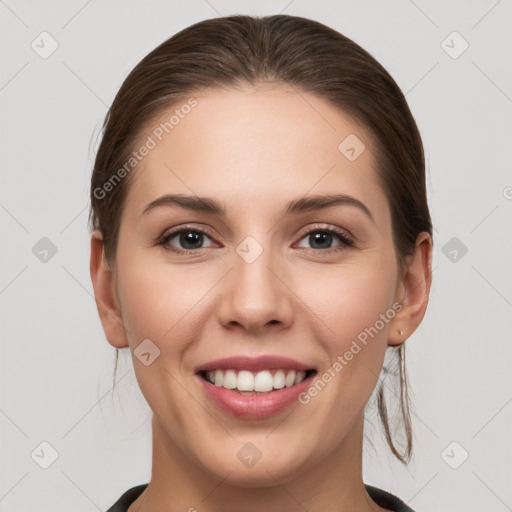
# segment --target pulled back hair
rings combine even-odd
[[[133,177],[133,171],[109,187],[105,186],[127,162],[150,123],[172,106],[187,101],[191,94],[208,88],[233,87],[265,83],[290,85],[300,91],[312,93],[332,104],[364,128],[370,136],[379,180],[390,205],[393,237],[398,267],[402,271],[408,257],[413,253],[417,235],[427,231],[432,237],[432,225],[426,196],[424,151],[419,131],[403,94],[389,72],[366,51],[349,38],[318,22],[305,18],[287,15],[276,15],[261,17],[236,15],[200,21],[182,30],[163,42],[140,61],[124,80],[105,118],[91,180],[89,228],[101,232],[106,262],[114,268],[119,227],[127,192]],[[405,344],[386,349],[392,351],[394,372],[384,365],[383,372],[397,377],[399,387],[399,420],[403,427],[405,446],[399,451],[391,433],[384,381],[379,381],[376,391],[379,415],[390,450],[402,463],[407,464],[412,456],[412,435],[409,398],[405,365]],[[116,348],[116,369],[118,352]]]

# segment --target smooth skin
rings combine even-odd
[[[146,491],[129,507],[129,512],[185,511],[195,507],[199,512],[328,511],[382,511],[367,495],[362,477],[363,410],[377,383],[387,347],[400,345],[414,332],[424,317],[431,284],[431,237],[425,232],[418,236],[414,253],[400,273],[393,243],[390,207],[378,180],[369,134],[341,111],[320,98],[287,85],[270,84],[237,88],[208,89],[193,95],[199,103],[135,168],[123,211],[115,262],[104,262],[101,235],[94,231],[91,240],[91,276],[101,322],[109,343],[116,348],[129,347],[140,389],[152,410],[153,459],[151,480]],[[319,377],[345,352],[359,333],[371,326],[397,301],[403,308],[308,404],[295,403],[280,414],[252,421],[220,412],[205,394],[193,369],[209,361],[229,356],[274,354],[290,357],[317,369]],[[282,216],[286,202],[307,196],[337,193],[352,196],[366,205],[372,218],[361,209],[348,204]],[[165,193],[210,197],[226,208],[226,218],[169,204],[142,214],[148,204]],[[338,149],[341,140],[354,133],[367,147],[355,161],[349,161]],[[132,352],[147,338],[159,348],[161,354],[147,367]],[[250,264],[235,251],[247,236],[253,237],[264,251]],[[157,244],[162,237],[185,225],[193,233],[202,228],[211,231],[193,243],[176,235],[167,239],[165,246]],[[250,441],[263,455],[255,465],[247,468],[236,455]],[[319,240],[313,235],[329,227],[353,238],[354,246],[346,245],[334,235]],[[173,105],[139,139],[143,141],[175,109]]]

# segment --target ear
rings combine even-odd
[[[108,267],[104,258],[104,250],[102,237],[100,231],[96,230],[92,233],[91,240],[91,247],[90,270],[91,278],[94,290],[95,299],[100,319],[107,339],[110,344],[117,348],[122,348],[128,346],[128,342],[119,304],[116,294],[116,288],[115,275]]]
[[[422,232],[417,236],[414,252],[409,258],[397,285],[395,300],[402,305],[402,309],[398,312],[390,323],[388,335],[388,345],[400,345],[414,332],[421,322],[424,316],[428,302],[431,284],[431,268],[432,240],[428,232]]]

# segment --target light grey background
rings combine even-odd
[[[512,262],[512,154],[512,4],[511,0],[451,1],[254,1],[194,0],[189,2],[88,0],[60,2],[0,0],[2,64],[0,81],[1,141],[0,223],[1,227],[0,299],[1,303],[0,512],[60,512],[106,510],[128,487],[149,481],[151,460],[150,411],[139,390],[128,353],[121,357],[115,396],[110,395],[115,351],[105,340],[92,294],[89,272],[88,197],[90,175],[99,128],[108,107],[127,73],[150,50],[179,30],[202,19],[237,13],[262,15],[280,12],[308,17],[330,25],[363,46],[386,67],[403,90],[423,136],[427,159],[429,200],[435,229],[433,287],[425,321],[407,342],[407,360],[414,407],[415,459],[406,470],[393,460],[377,428],[374,434],[377,451],[365,449],[364,480],[397,494],[419,512],[512,510],[511,424],[512,414],[511,358]],[[59,43],[56,51],[44,60],[30,45],[45,30]],[[43,236],[50,239],[58,251],[44,263],[32,250]],[[454,59],[464,41],[450,34],[456,31],[470,44],[466,51]],[[59,456],[46,470],[39,465],[51,462],[51,449],[41,442],[48,442]],[[467,247],[467,253],[447,244],[454,236]]]

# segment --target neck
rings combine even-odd
[[[342,442],[327,457],[314,461],[305,469],[299,470],[291,476],[272,475],[268,470],[268,485],[253,487],[241,486],[231,482],[229,473],[219,478],[206,471],[196,462],[186,455],[168,435],[154,415],[152,422],[153,448],[152,477],[147,489],[129,508],[127,512],[170,512],[175,510],[195,512],[239,512],[241,502],[246,512],[259,512],[269,510],[278,510],[282,512],[303,512],[350,511],[354,510],[372,512],[385,510],[372,501],[366,492],[362,478],[362,460],[363,416],[359,418]]]

